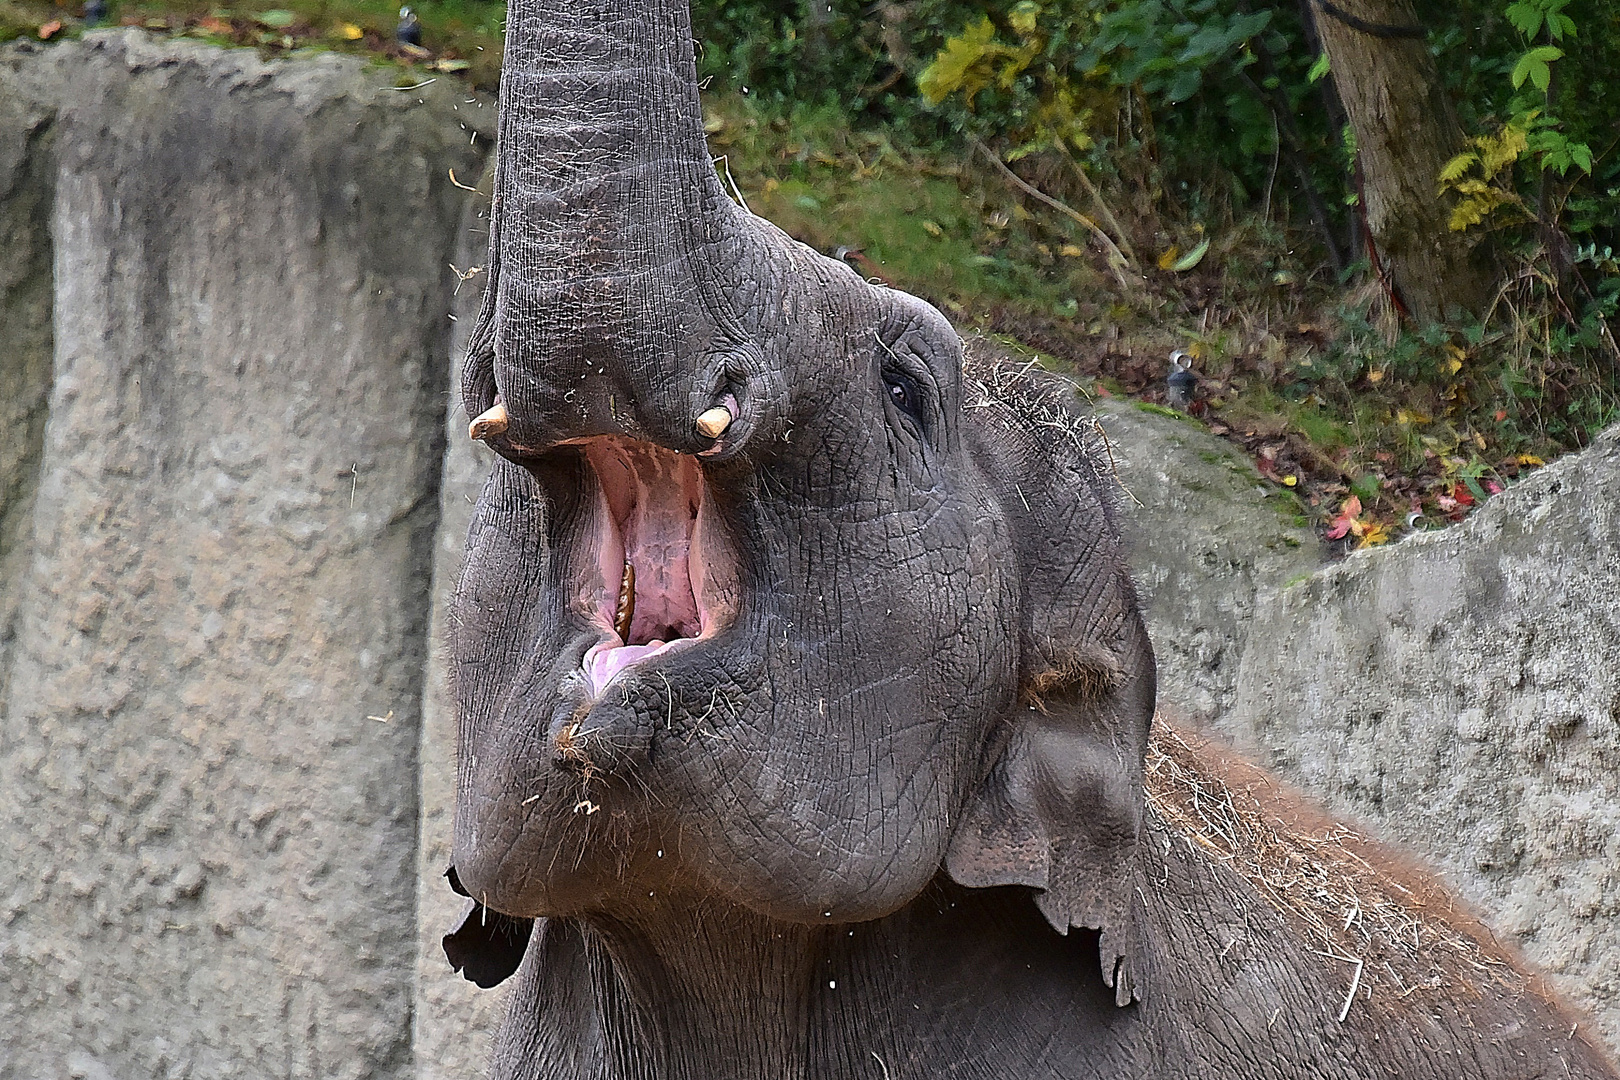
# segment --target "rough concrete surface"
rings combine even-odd
[[[1230,708],[1241,657],[1260,597],[1318,568],[1325,560],[1322,545],[1300,519],[1292,496],[1263,483],[1251,463],[1231,444],[1212,435],[1195,423],[1119,401],[1104,401],[1098,407],[1096,418],[1109,438],[1118,478],[1128,492],[1124,505],[1131,556],[1158,665],[1159,698],[1196,717],[1212,719]]]
[[[417,969],[413,1022],[417,1080],[467,1080],[484,1075],[494,1031],[504,1013],[507,986],[482,991],[450,968],[442,946],[442,937],[458,926],[471,904],[451,891],[443,874],[450,861],[456,770],[457,729],[448,677],[448,604],[460,572],[471,513],[491,466],[493,453],[466,436],[468,420],[457,392],[449,395],[445,418],[448,429],[441,482],[439,527],[433,550],[432,604],[429,631],[430,662],[423,689],[419,776],[420,829]],[[459,369],[486,279],[480,272],[461,285],[457,293],[451,386],[459,386]],[[480,267],[487,253],[486,197],[471,199],[457,267]],[[493,188],[490,174],[478,186],[485,194]]]
[[[0,107],[11,125],[20,99],[34,149],[18,171],[15,127],[0,137],[0,181],[13,189],[3,221],[38,252],[39,199],[48,197],[54,286],[48,412],[38,450],[5,448],[8,514],[18,466],[37,475],[37,494],[17,551],[3,563],[8,608],[0,766],[0,1077],[404,1076],[411,1071],[410,1022],[415,954],[417,744],[449,344],[450,261],[464,203],[446,170],[477,176],[484,151],[469,144],[448,86],[397,94],[388,76],[341,57],[266,64],[251,54],[116,32],[32,54],[14,47],[4,54]],[[7,339],[0,378],[33,387],[36,344],[13,352]],[[34,270],[2,279],[4,303],[40,307]],[[40,341],[37,321],[23,320],[23,337]]]
[[[1220,725],[1257,756],[1340,812],[1362,817],[1435,862],[1496,931],[1552,974],[1555,986],[1592,1011],[1611,1046],[1620,1046],[1620,428],[1612,429],[1582,453],[1564,458],[1491,499],[1462,525],[1354,556],[1263,602],[1253,622],[1232,708]]]

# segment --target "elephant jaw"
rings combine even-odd
[[[695,457],[620,436],[589,439],[584,445],[586,459],[597,477],[599,501],[594,528],[587,533],[595,556],[584,561],[601,575],[585,587],[588,616],[608,637],[585,652],[580,666],[593,696],[599,696],[621,672],[649,658],[714,636],[735,607],[736,562],[719,538],[721,531],[709,502],[703,472]]]

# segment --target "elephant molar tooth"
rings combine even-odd
[[[624,565],[616,608],[614,624],[614,629],[622,642],[628,643],[635,609],[635,569],[632,563],[626,558]]]

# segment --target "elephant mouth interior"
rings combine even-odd
[[[716,527],[705,516],[705,482],[696,458],[644,442],[620,437],[601,437],[586,442],[584,455],[597,477],[600,497],[595,529],[589,534],[601,578],[592,619],[611,635],[585,652],[581,665],[594,693],[599,693],[623,670],[680,644],[709,636],[716,631],[715,545],[708,539]]]

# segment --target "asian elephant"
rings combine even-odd
[[[468,921],[445,941],[454,964],[483,985],[518,974],[493,1066],[496,1077],[687,1080],[961,1077],[1615,1076],[1534,980],[1433,965],[1363,1001],[1360,958],[1306,919],[1262,870],[1246,875],[1192,810],[1144,785],[1151,761],[1197,774],[1202,758],[1149,749],[1155,666],[1121,550],[1108,468],[1062,380],[971,351],[936,310],[797,243],[725,196],[705,147],[686,0],[515,0],[509,11],[486,291],[461,387],[473,432],[499,454],[475,515],[453,613],[452,665],[461,735],[452,885],[474,899]],[[1450,928],[1480,969],[1498,962],[1490,945]]]

